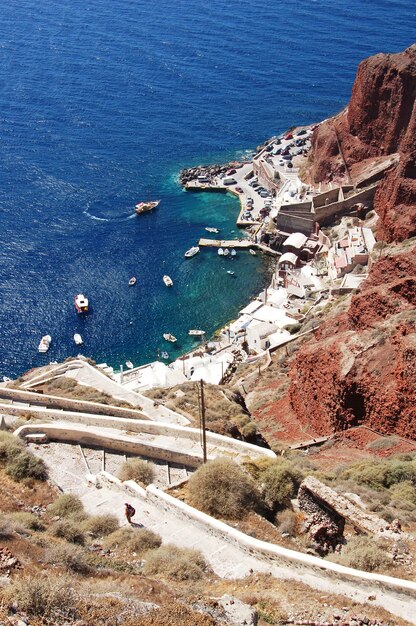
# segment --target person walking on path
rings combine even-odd
[[[135,511],[134,507],[130,504],[129,503],[125,503],[125,516],[127,520],[127,521],[130,525],[132,523],[131,518],[135,515]]]

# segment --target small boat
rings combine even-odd
[[[235,274],[235,272],[230,270],[227,270],[227,274],[232,275],[230,276],[234,276]]]
[[[38,348],[39,353],[43,353],[47,352],[50,346],[52,339],[50,335],[45,335],[47,336],[43,336],[40,342]]]
[[[213,227],[205,227],[205,229],[207,232],[214,233],[218,234],[220,231],[220,229]]]
[[[231,249],[231,256],[236,256],[236,254],[237,254],[235,249]]]
[[[161,358],[165,359],[169,359],[169,355],[166,351],[162,351],[161,354]]]
[[[225,248],[223,252],[224,256],[228,256],[230,253],[229,249],[227,248]]]
[[[83,344],[83,340],[80,334],[79,333],[75,333],[73,336],[74,341],[76,345],[80,345]]]
[[[7,376],[3,376],[2,380],[4,381],[2,382],[11,382],[12,379],[11,378]]]
[[[87,313],[89,309],[89,305],[88,298],[86,297],[82,294],[77,294],[74,299],[75,307],[77,311],[79,314],[83,313]]]
[[[173,282],[171,278],[167,275],[164,275],[163,277],[163,281],[166,286],[169,287],[173,286]]]
[[[198,246],[193,246],[188,250],[186,251],[184,256],[187,258],[190,258],[194,256],[198,253],[199,253],[200,249]]]
[[[125,362],[125,363],[127,367],[127,368],[132,369],[134,368],[132,367],[134,367],[132,362],[129,360]]]
[[[165,340],[173,343],[177,341],[177,338],[171,334],[169,333],[165,333],[164,332],[163,337]]]
[[[255,250],[251,249],[249,249],[249,253],[253,256],[256,256],[257,254]]]
[[[205,331],[196,329],[192,329],[188,331],[188,335],[193,336],[201,336],[205,334]]]
[[[160,204],[160,200],[157,201],[141,202],[135,205],[135,210],[136,214],[141,214],[150,211],[154,209]]]
[[[224,256],[224,252],[223,248],[220,247],[218,250],[218,255],[222,256],[223,254]]]
[[[131,286],[135,285],[137,281],[136,276],[135,278],[134,276],[130,278],[128,282],[129,286]]]

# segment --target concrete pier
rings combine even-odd
[[[201,238],[198,242],[198,246],[202,247],[229,248],[242,249],[246,249],[246,250],[250,248],[259,250],[266,253],[271,254],[275,256],[280,256],[282,252],[275,251],[271,249],[267,246],[263,244],[257,243],[247,239],[235,240],[236,239],[228,240],[221,240]]]

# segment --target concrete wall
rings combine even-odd
[[[294,213],[298,213],[302,214],[306,216],[310,215],[312,211],[312,201],[305,201],[307,202],[302,202],[285,204],[281,206],[279,212],[290,213],[290,214]]]
[[[287,214],[283,213],[279,211],[276,218],[276,225],[278,229],[284,232],[291,233],[296,232],[300,232],[308,236],[315,230],[315,221],[314,216],[308,217],[304,217],[303,215]]]
[[[320,225],[324,225],[331,222],[334,216],[340,216],[344,213],[348,212],[354,204],[361,203],[372,205],[373,199],[378,184],[371,186],[371,187],[346,198],[340,202],[337,202],[320,207],[315,207],[315,216]]]
[[[39,416],[54,417],[62,421],[74,422],[83,425],[93,426],[99,428],[115,428],[133,432],[186,438],[196,442],[200,441],[200,430],[194,428],[171,424],[144,420],[126,419],[107,417],[109,418],[86,414],[77,413],[69,415],[59,411],[44,413]],[[206,443],[214,448],[222,447],[225,454],[226,450],[250,457],[257,456],[267,456],[274,459],[276,456],[272,450],[206,431]],[[26,432],[39,432],[45,425],[33,423],[23,427],[24,428],[32,429]],[[9,411],[9,406],[5,405],[5,412],[19,415],[19,407],[14,407],[15,414]],[[0,412],[3,407],[0,406]]]
[[[61,409],[78,412],[83,412],[100,415],[110,415],[127,418],[146,419],[150,419],[138,410],[119,407],[111,405],[104,405],[99,403],[87,401],[53,396],[20,390],[5,388],[0,388],[0,398],[12,400],[16,402],[21,402],[37,406],[43,406],[48,408]],[[25,411],[30,411],[30,408],[26,408]]]
[[[337,202],[339,200],[340,188],[336,187],[313,197],[313,204],[315,208],[316,208]]]

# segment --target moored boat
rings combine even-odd
[[[205,334],[205,331],[196,329],[192,329],[188,331],[188,335],[193,336],[201,336]]]
[[[224,256],[224,252],[223,248],[220,247],[218,250],[218,255],[222,256],[223,254]]]
[[[134,367],[132,362],[129,360],[128,359],[125,363],[127,367],[127,368],[132,369],[134,368],[132,367]]]
[[[73,336],[74,341],[76,345],[80,345],[83,344],[83,340],[80,334],[79,333],[75,333]]]
[[[50,346],[52,339],[50,335],[46,335],[42,337],[40,342],[38,346],[38,352],[43,353],[47,352]]]
[[[89,305],[88,298],[82,294],[77,294],[74,299],[75,307],[78,313],[87,313],[89,309]]]
[[[163,281],[166,286],[169,287],[173,286],[173,282],[171,278],[167,275],[164,275],[163,277]]]
[[[170,342],[173,343],[177,341],[177,338],[170,333],[165,333],[164,332],[163,337],[165,340]]]
[[[230,270],[227,270],[227,274],[232,275],[230,276],[234,276],[235,274],[235,272]]]
[[[130,278],[128,282],[129,286],[131,286],[135,285],[137,281],[136,276],[135,278],[134,276]]]
[[[198,246],[193,246],[188,250],[186,251],[184,256],[187,258],[190,258],[194,256],[199,253],[200,249]]]
[[[249,253],[254,256],[258,255],[257,254],[255,250],[251,249],[249,249]]]
[[[205,229],[207,232],[214,233],[218,234],[220,231],[220,229],[213,227],[205,227]]]
[[[236,256],[236,254],[237,254],[235,249],[231,249],[231,256]]]
[[[228,256],[230,253],[229,249],[227,248],[225,248],[223,252],[224,256]]]
[[[169,359],[169,355],[166,351],[162,351],[161,354],[161,358],[165,359]]]
[[[150,211],[154,209],[160,204],[160,200],[155,201],[141,202],[135,205],[135,210],[136,214],[141,214]]]

